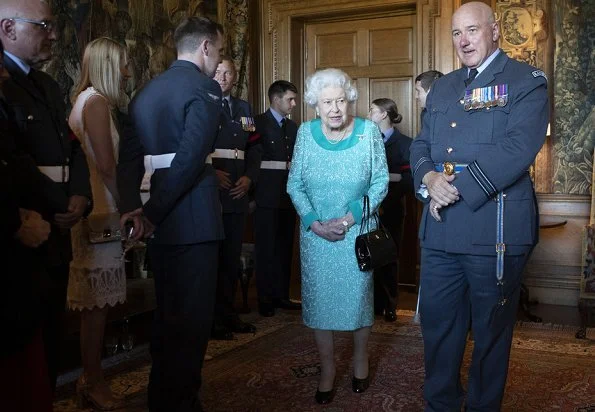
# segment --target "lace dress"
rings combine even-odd
[[[120,259],[122,247],[120,242],[112,242],[100,244],[91,244],[88,240],[88,231],[86,222],[82,221],[73,226],[72,233],[73,262],[71,262],[68,289],[68,304],[71,309],[82,310],[97,307],[102,308],[106,305],[113,306],[126,300],[126,279],[124,267],[124,262]],[[69,124],[74,133],[79,137],[89,166],[91,185],[94,205],[92,214],[109,213],[118,212],[114,199],[104,183],[97,168],[95,157],[89,138],[84,130],[83,123],[83,110],[89,97],[99,93],[91,86],[79,94],[69,117]],[[111,133],[115,159],[118,159],[119,136],[112,119],[111,121]]]

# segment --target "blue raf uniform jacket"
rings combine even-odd
[[[233,185],[240,177],[245,176],[251,179],[251,184],[253,188],[259,175],[261,152],[260,140],[255,132],[255,124],[250,104],[243,100],[230,96],[231,115],[222,109],[221,119],[221,128],[215,144],[216,149],[236,149],[244,151],[244,159],[233,159],[213,158],[213,166],[217,169],[230,173],[229,177]],[[233,199],[229,194],[228,190],[220,190],[220,199],[224,213],[245,213],[248,208],[249,196],[246,195],[240,199]]]
[[[256,131],[259,136],[262,147],[262,161],[271,161],[290,162],[292,158],[298,127],[296,123],[289,119],[286,119],[286,135],[283,136],[282,130],[270,110],[255,117],[256,127]],[[258,207],[285,209],[292,209],[293,205],[289,196],[286,191],[289,170],[282,170],[260,169],[259,181],[255,188],[255,200]]]
[[[137,141],[125,146],[137,156],[123,153],[126,162],[137,166],[136,157],[145,154],[156,155],[176,153],[170,167],[156,170],[151,179],[151,197],[143,207],[144,214],[156,226],[154,241],[155,244],[183,245],[220,240],[224,237],[217,181],[213,167],[205,162],[208,154],[212,152],[220,126],[219,121],[221,113],[221,88],[217,82],[203,74],[196,65],[188,61],[178,60],[173,62],[170,68],[147,84],[132,100],[129,110],[135,130],[131,138]],[[138,187],[123,188],[121,204],[128,206],[138,204],[138,199],[129,200],[127,196],[139,197]]]
[[[427,100],[427,111],[420,135],[412,142],[410,163],[414,174],[414,188],[418,189],[425,174],[435,169],[435,164],[450,162],[468,165],[456,177],[453,183],[460,193],[460,201],[439,210],[443,221],[437,223],[428,211],[430,197],[420,199],[426,202],[420,224],[419,235],[422,247],[454,253],[481,255],[496,255],[497,203],[494,199],[501,190],[505,194],[504,209],[504,240],[507,254],[521,254],[527,252],[537,241],[538,222],[534,190],[528,171],[544,141],[549,113],[547,81],[541,70],[509,58],[501,51],[484,71],[475,78],[468,88],[473,89],[506,84],[508,96],[506,105],[465,111],[465,82],[468,70],[463,68],[446,75],[434,83]]]

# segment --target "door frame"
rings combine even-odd
[[[335,0],[259,0],[260,30],[258,34],[258,46],[260,53],[259,87],[260,91],[258,101],[253,102],[255,112],[262,112],[268,107],[267,88],[273,81],[281,79],[292,81],[300,92],[298,105],[291,117],[299,123],[304,115],[304,106],[302,102],[305,65],[304,52],[304,30],[306,22],[330,20],[339,21],[355,14],[364,17],[400,15],[405,11],[415,10],[417,21],[415,74],[431,69],[439,70],[444,73],[452,71],[456,63],[456,57],[452,47],[450,31],[450,21],[454,7],[461,3],[458,0],[346,0],[339,2]]]

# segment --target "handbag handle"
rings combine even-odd
[[[368,195],[364,195],[363,201],[362,222],[359,234],[361,235],[370,232],[370,221],[372,216],[374,219],[377,227],[384,227],[379,221],[378,216],[379,215],[375,212],[371,217],[370,210],[370,204]],[[365,231],[363,230],[365,226]]]

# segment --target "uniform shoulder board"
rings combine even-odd
[[[211,99],[217,102],[220,99],[219,96],[216,95],[211,93],[208,93],[209,97],[211,97]]]
[[[541,70],[536,70],[532,72],[533,77],[544,77],[546,80],[547,82],[547,77],[543,71]]]

